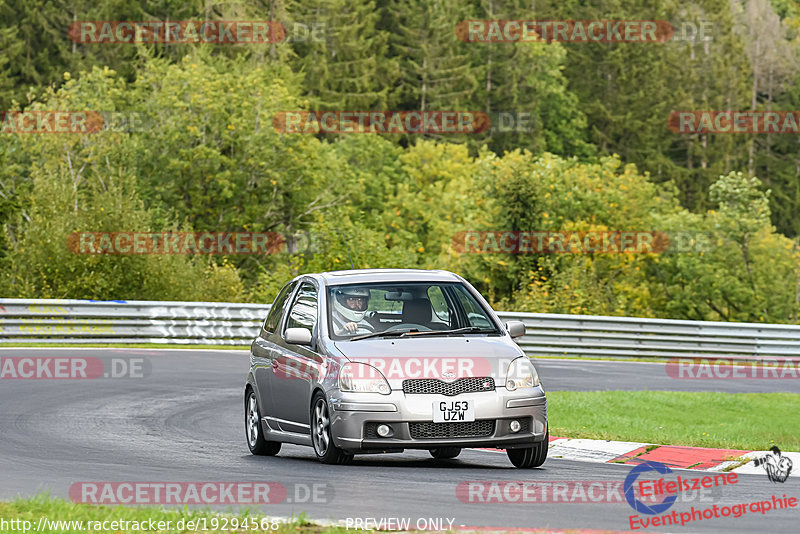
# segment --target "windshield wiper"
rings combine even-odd
[[[359,335],[349,339],[352,341],[371,338],[383,336],[386,337],[413,337],[439,335],[455,335],[473,333],[498,333],[493,329],[489,329],[473,326],[450,330],[442,330],[420,331],[417,329],[377,332]]]
[[[408,336],[412,335],[415,337],[419,336],[442,335],[455,335],[473,333],[497,333],[496,329],[490,329],[474,326],[466,327],[453,330],[437,330],[416,332]]]
[[[387,337],[398,337],[414,332],[414,333],[418,332],[418,329],[409,329],[407,330],[400,330],[392,331],[376,332],[355,336],[348,339],[351,341],[359,340],[382,336]]]

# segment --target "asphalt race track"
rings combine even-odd
[[[44,491],[67,499],[70,486],[78,481],[208,481],[279,482],[289,487],[324,483],[324,498],[313,504],[292,502],[256,507],[262,513],[283,517],[304,512],[308,518],[337,521],[358,518],[407,517],[413,525],[419,518],[450,518],[457,525],[507,527],[630,529],[628,518],[634,511],[627,503],[496,503],[462,502],[455,493],[460,482],[505,480],[547,482],[598,481],[623,482],[631,466],[548,459],[541,469],[514,470],[504,453],[469,450],[454,460],[433,460],[426,451],[411,451],[404,454],[358,456],[351,466],[324,466],[315,460],[311,449],[285,445],[277,458],[250,456],[244,438],[242,389],[249,361],[245,351],[123,349],[0,349],[0,357],[45,356],[141,357],[149,362],[148,376],[139,378],[83,380],[0,380],[0,500]],[[547,390],[652,389],[698,391],[786,391],[800,393],[799,380],[677,380],[667,377],[662,364],[542,360],[536,362]],[[702,521],[652,530],[676,532],[796,532],[798,508]],[[711,502],[678,502],[675,506],[679,512],[695,507],[723,506],[771,499],[771,495],[800,497],[800,478],[793,473],[784,484],[770,483],[765,475],[740,475],[738,484],[721,489]],[[681,471],[681,476],[698,477],[704,473]]]

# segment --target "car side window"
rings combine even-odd
[[[462,287],[457,287],[455,292],[467,316],[469,326],[472,326],[484,328],[492,328],[492,324],[483,311],[475,299]]]
[[[297,283],[293,282],[286,285],[279,293],[269,312],[264,324],[264,330],[271,333],[275,332],[280,322],[286,302],[295,286]]]
[[[286,328],[305,328],[313,333],[317,320],[318,300],[317,295],[317,291],[314,285],[308,282],[304,282],[301,286],[298,292],[289,314]]]
[[[428,289],[427,293],[433,310],[438,318],[443,321],[448,322],[450,317],[450,311],[443,293],[440,286],[433,286]]]

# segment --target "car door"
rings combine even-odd
[[[312,387],[319,375],[324,359],[322,355],[316,352],[319,315],[319,298],[317,286],[310,279],[302,282],[294,296],[282,328],[282,334],[289,328],[307,328],[312,334],[312,346],[289,344],[283,336],[277,342],[277,356],[273,361],[273,371],[271,393],[276,421],[282,430],[290,432],[309,433],[310,408]]]
[[[251,354],[256,394],[262,417],[271,417],[275,414],[270,391],[272,385],[273,361],[277,356],[277,346],[275,342],[280,336],[282,320],[285,316],[285,310],[295,287],[297,286],[296,282],[289,282],[278,294],[257,336],[251,345]],[[271,424],[274,429],[276,425]]]

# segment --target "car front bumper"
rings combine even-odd
[[[337,447],[353,452],[375,452],[383,450],[422,449],[445,447],[470,447],[525,448],[544,440],[547,432],[547,406],[544,391],[539,387],[511,392],[500,386],[493,391],[468,393],[452,396],[433,394],[406,394],[401,390],[394,390],[388,395],[365,393],[343,393],[335,389],[329,393],[332,438]],[[433,423],[433,403],[454,400],[472,400],[475,405],[475,423]],[[378,424],[390,425],[392,432],[391,436],[381,437],[374,432]],[[516,432],[511,432],[510,423],[514,420],[520,421],[521,429]]]

